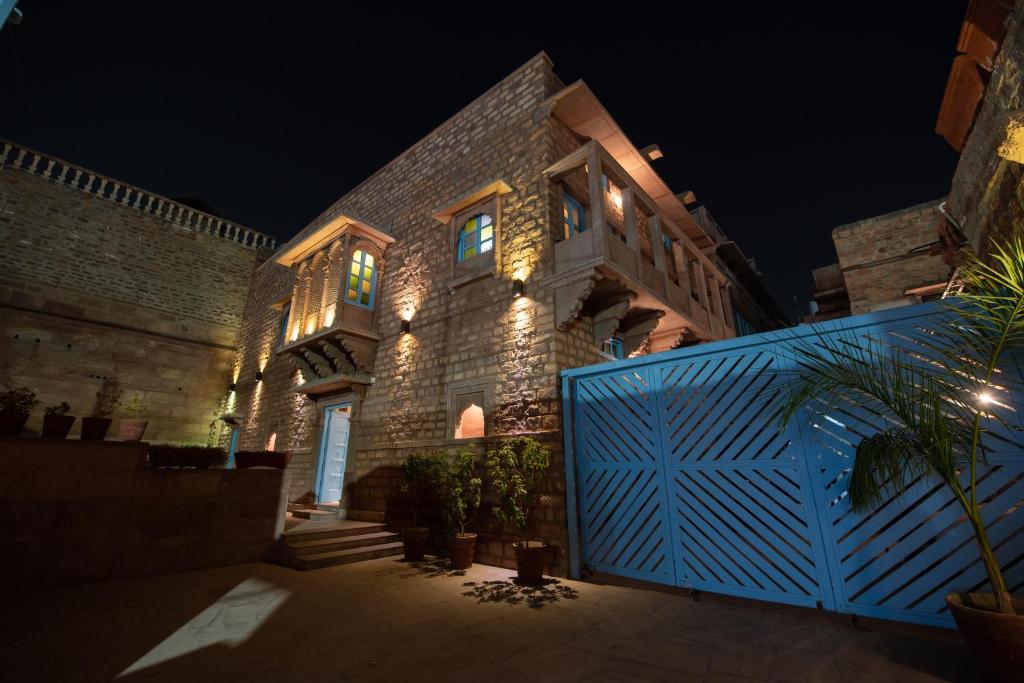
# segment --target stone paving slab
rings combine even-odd
[[[833,615],[750,602],[706,598],[696,602],[684,595],[635,587],[564,581],[528,595],[508,582],[514,571],[477,565],[461,576],[430,562],[412,566],[394,557],[304,573],[268,564],[241,565],[154,578],[25,591],[0,597],[0,656],[4,681],[319,681],[465,681],[475,683],[584,680],[594,682],[655,681],[973,681],[972,661],[957,634],[874,622],[857,625]]]

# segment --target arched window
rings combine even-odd
[[[373,255],[364,250],[358,250],[353,253],[347,284],[345,299],[347,303],[367,308],[372,308],[374,303],[376,274],[375,261]]]
[[[475,403],[470,403],[461,413],[455,430],[454,439],[464,439],[484,436],[485,430],[485,426],[483,409]]]
[[[492,217],[484,212],[473,216],[464,223],[459,233],[458,254],[458,261],[464,261],[474,256],[491,251],[494,246],[494,228]]]

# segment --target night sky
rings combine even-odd
[[[539,51],[547,51],[564,83],[583,77],[638,147],[657,142],[666,154],[654,166],[675,191],[692,190],[749,257],[754,257],[787,315],[794,316],[793,296],[805,307],[813,288],[810,269],[836,261],[830,231],[838,225],[941,197],[948,191],[957,156],[933,130],[967,1],[810,4],[805,9],[786,3],[674,3],[681,10],[669,17],[664,4],[592,3],[540,12],[541,3],[451,6],[423,2],[412,12],[394,3],[277,3],[277,8],[257,9],[252,2],[70,2],[21,0],[24,22],[0,34],[0,135],[172,198],[200,196],[222,216],[286,240],[338,198]]]

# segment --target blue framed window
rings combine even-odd
[[[279,339],[280,343],[285,343],[287,340],[291,302],[286,302],[283,307],[281,321]]]
[[[481,213],[473,216],[465,222],[459,232],[458,251],[458,258],[460,262],[481,254],[492,251],[494,247],[494,227],[492,217],[486,213]]]
[[[601,351],[606,354],[616,359],[620,360],[625,359],[622,340],[618,338],[614,337],[607,340],[602,344]]]
[[[584,209],[581,204],[568,194],[563,193],[563,214],[564,232],[566,239],[571,238],[573,235],[582,233],[586,230]]]
[[[345,298],[346,303],[370,309],[373,307],[375,296],[376,270],[374,256],[365,250],[357,250],[353,254],[349,272],[347,276],[347,282]]]

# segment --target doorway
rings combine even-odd
[[[315,488],[317,504],[336,504],[341,500],[343,487],[350,427],[351,403],[344,403],[324,406],[323,426]]]

